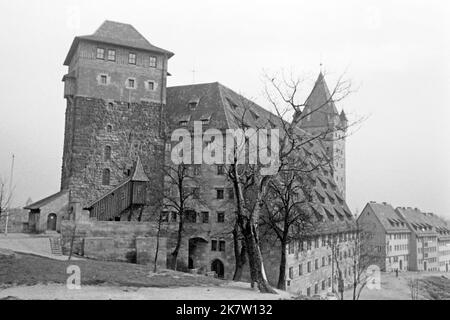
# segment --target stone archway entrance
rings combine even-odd
[[[215,271],[218,277],[219,278],[223,279],[224,277],[224,264],[218,259],[216,259],[212,261],[211,266],[211,271]]]
[[[207,272],[208,250],[208,241],[203,238],[199,237],[195,237],[190,239],[189,240],[188,265],[188,269],[197,269],[201,272]]]
[[[57,217],[55,213],[50,213],[47,217],[47,230],[50,231],[56,231],[56,227]]]

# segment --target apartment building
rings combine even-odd
[[[365,236],[362,244],[366,246],[366,251],[374,256],[374,262],[379,266],[382,271],[390,272],[395,270],[404,271],[408,270],[410,259],[409,248],[410,244],[411,232],[408,227],[407,222],[396,211],[391,205],[385,202],[382,203],[368,202],[364,208],[357,220],[358,226],[364,230]]]

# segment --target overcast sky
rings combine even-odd
[[[14,183],[16,187],[14,203],[22,206],[29,197],[36,201],[59,190],[63,145],[65,104],[61,79],[66,72],[63,62],[74,36],[93,33],[105,19],[133,24],[151,43],[176,53],[169,63],[169,85],[192,84],[194,68],[196,83],[218,81],[268,107],[263,97],[261,76],[264,68],[270,71],[286,69],[311,80],[304,88],[305,95],[311,89],[322,61],[330,87],[344,71],[358,90],[337,106],[339,110],[344,108],[350,118],[369,117],[347,143],[347,200],[351,209],[360,212],[368,201],[386,201],[395,206],[412,206],[450,218],[450,59],[450,7],[447,1],[253,1],[92,1],[15,1],[0,1],[0,94],[0,175],[8,177],[12,152],[15,156]]]

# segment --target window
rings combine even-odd
[[[317,294],[318,294],[318,286],[317,282],[314,286],[314,293]]]
[[[307,250],[311,250],[312,244],[312,243],[309,239],[307,242]]]
[[[111,133],[112,131],[112,125],[107,125],[106,127],[106,131],[107,133]]]
[[[300,277],[303,273],[303,266],[301,263],[299,266],[299,275]]]
[[[163,211],[161,215],[161,222],[168,222],[168,218],[169,216],[167,211]]]
[[[104,153],[104,160],[107,161],[111,160],[111,147],[109,146],[105,146]]]
[[[211,240],[211,251],[217,251],[217,240]]]
[[[219,251],[224,252],[225,252],[225,240],[220,240],[219,243]]]
[[[311,261],[308,261],[307,264],[307,272],[310,273],[311,271]]]
[[[185,214],[186,218],[186,222],[191,223],[196,223],[197,217],[197,215],[195,211],[193,210],[187,210]]]
[[[178,122],[180,123],[179,124],[182,126],[187,126],[188,122],[189,121],[183,120]]]
[[[157,66],[157,57],[155,56],[150,56],[149,62],[149,66],[153,68],[156,68]]]
[[[108,58],[107,56],[108,61],[115,61],[116,59],[116,51],[112,49],[109,49],[108,52]]]
[[[332,263],[332,258],[330,254],[328,257],[328,264],[331,265]]]
[[[198,102],[197,104],[197,101],[192,101],[188,103],[189,109],[191,110],[195,110],[197,106]]]
[[[129,53],[129,64],[136,64],[136,54],[134,53]]]
[[[318,270],[319,268],[319,264],[318,259],[315,259],[315,270]]]
[[[319,248],[319,239],[318,238],[314,240],[314,248]]]
[[[103,170],[102,179],[102,185],[109,185],[110,183],[110,171],[109,169],[105,169]]]
[[[193,189],[193,198],[195,199],[199,199],[200,197],[200,188],[196,187],[194,188]]]
[[[294,274],[293,269],[293,267],[290,267],[289,270],[289,278],[292,279],[294,278],[293,272]]]
[[[102,48],[97,48],[97,56],[96,54],[97,59],[104,59],[105,50]]]
[[[100,84],[105,85],[107,84],[107,75],[101,75],[100,78]]]
[[[217,197],[217,199],[224,199],[224,189],[216,189]]]
[[[321,287],[322,290],[325,290],[326,286],[326,281],[324,280],[322,280]]]
[[[228,188],[228,198],[230,199],[234,199],[234,188]]]
[[[146,84],[146,89],[150,91],[154,91],[155,87],[155,83],[152,81],[147,81]]]
[[[326,264],[326,262],[325,257],[322,257],[322,266],[323,268]]]
[[[128,88],[135,88],[135,80],[133,79],[128,79]]]
[[[225,212],[221,211],[219,212],[217,212],[217,222],[220,223],[224,223],[225,221]]]
[[[311,289],[309,286],[307,289],[307,296],[311,296]]]
[[[328,280],[328,287],[331,287],[331,277],[329,277]]]
[[[224,169],[223,165],[217,165],[217,175],[223,175],[224,173]]]
[[[288,250],[289,254],[294,254],[294,242],[292,241],[288,243]]]
[[[204,212],[200,213],[202,214],[202,222],[205,223],[209,223],[209,212]]]
[[[173,211],[171,213],[171,220],[173,221],[177,221],[177,212]]]

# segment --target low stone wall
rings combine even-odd
[[[94,221],[75,222],[66,220],[61,223],[61,242],[64,254],[68,254],[73,240],[73,253],[89,258],[101,260],[129,262],[136,263],[153,263],[154,255],[154,251],[156,248],[156,227],[153,223],[147,222],[116,222]],[[158,258],[158,262],[165,266],[166,252],[166,239],[163,234],[160,238],[160,252],[161,258]]]
[[[167,243],[166,238],[160,238],[158,244],[157,237],[136,237],[136,262],[139,264],[148,264],[153,265],[155,260],[156,251],[158,251],[157,262],[157,266],[160,268],[166,268],[166,263],[167,249],[166,245]]]

